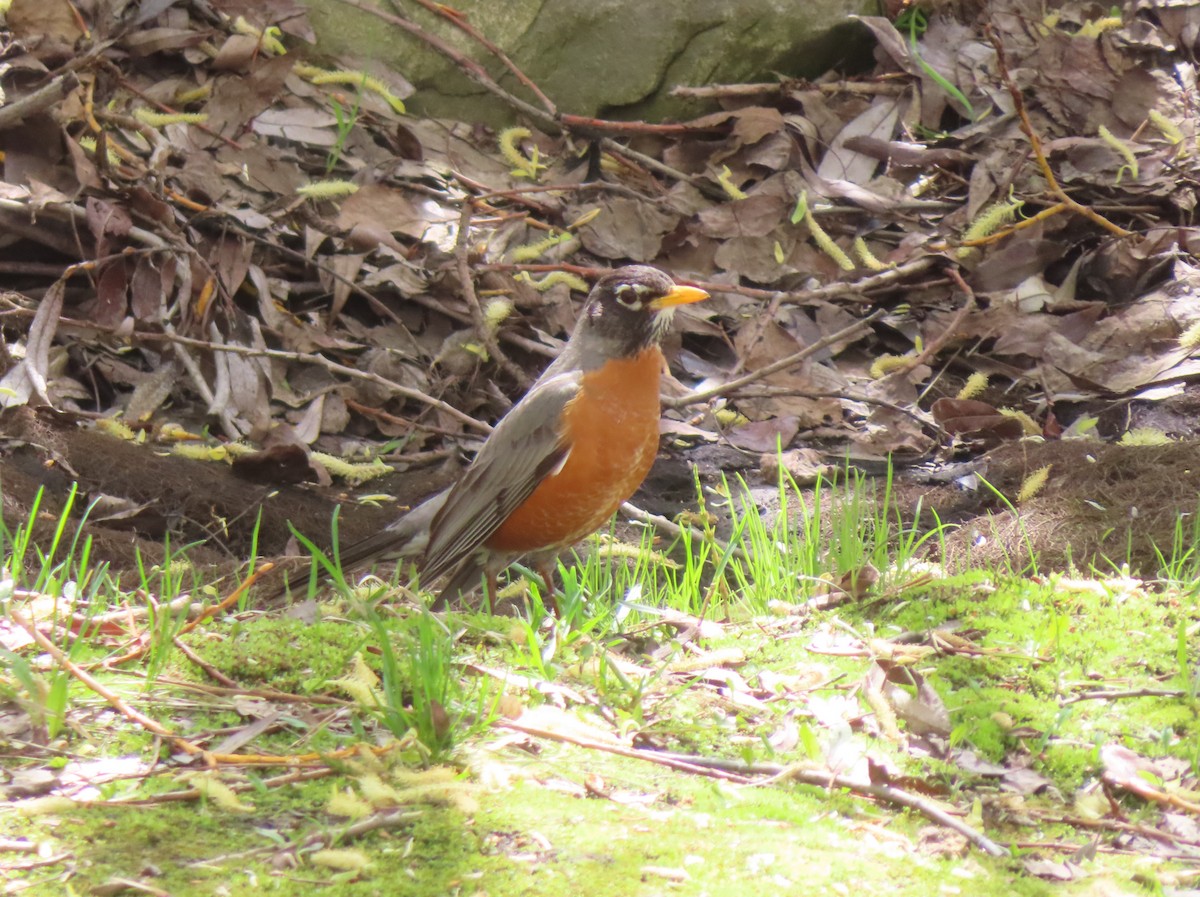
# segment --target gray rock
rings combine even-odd
[[[813,77],[854,55],[870,64],[870,37],[847,17],[877,12],[878,0],[692,0],[688,2],[647,2],[643,0],[462,0],[453,4],[473,26],[502,49],[565,112],[579,115],[650,120],[691,117],[713,108],[711,103],[669,97],[673,86],[774,80],[776,76]],[[310,18],[318,36],[318,52],[379,62],[405,76],[416,88],[407,105],[416,114],[503,125],[515,121],[514,111],[463,75],[458,68],[410,34],[336,0],[308,0]],[[485,66],[504,88],[531,102],[533,98],[486,50],[454,26],[415,4],[405,4],[408,18]]]

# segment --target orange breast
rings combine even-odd
[[[637,489],[652,465],[658,450],[659,392],[663,358],[655,346],[630,359],[612,361],[584,376],[580,395],[566,406],[562,421],[571,446],[560,471],[546,478],[485,543],[489,549],[518,552],[567,546],[598,530]]]

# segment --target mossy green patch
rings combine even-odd
[[[978,644],[980,652],[930,659],[925,672],[941,691],[955,723],[954,739],[967,742],[995,761],[1014,748],[1032,751],[1040,768],[1069,790],[1097,772],[1097,744],[1135,742],[1139,751],[1153,755],[1169,751],[1167,740],[1200,739],[1196,702],[1186,695],[1136,696],[1137,688],[1161,689],[1165,681],[1186,687],[1187,671],[1179,662],[1196,648],[1194,634],[1183,648],[1169,634],[1176,630],[1180,609],[1175,595],[1144,590],[1123,581],[1081,580],[1052,577],[1041,583],[1012,578],[980,588],[948,589],[943,585],[929,602],[909,602],[892,615],[897,626],[917,630],[948,626]],[[1108,690],[1123,693],[1111,699],[1077,700],[1082,693]]]
[[[477,869],[470,861],[479,857],[479,839],[472,834],[469,822],[459,811],[429,806],[417,808],[399,824],[355,840],[355,846],[366,853],[372,864],[360,880],[313,863],[310,858],[319,845],[315,839],[344,829],[348,823],[324,812],[324,796],[310,794],[310,802],[286,808],[265,794],[245,798],[254,808],[247,814],[225,812],[209,805],[172,802],[149,807],[84,807],[58,817],[38,818],[24,829],[70,853],[67,880],[78,894],[115,879],[142,880],[175,895],[254,894],[309,895],[318,887],[321,893],[412,895],[447,893]],[[60,881],[42,893],[64,893]]]
[[[366,641],[366,635],[353,623],[328,621],[307,622],[285,617],[264,617],[236,624],[224,637],[217,637],[217,630],[210,630],[206,638],[195,641],[194,646],[206,661],[237,682],[249,686],[267,686],[281,691],[306,693],[318,688],[330,679],[345,675],[350,660]]]

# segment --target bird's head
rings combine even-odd
[[[609,354],[632,355],[660,341],[669,327],[675,308],[709,298],[709,294],[699,288],[678,285],[665,273],[649,266],[626,266],[606,274],[595,283],[587,298],[581,328],[590,338],[606,344]]]

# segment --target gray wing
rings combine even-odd
[[[570,450],[559,430],[563,411],[579,392],[583,374],[576,370],[553,375],[537,382],[519,403],[502,419],[462,478],[451,488],[430,527],[429,541],[421,568],[423,576],[430,581],[451,569],[481,546],[548,475],[560,466]]]

